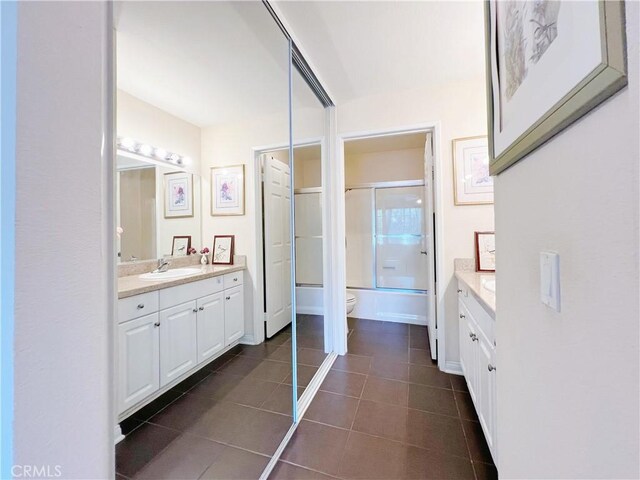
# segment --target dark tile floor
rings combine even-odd
[[[353,479],[481,479],[497,478],[497,473],[484,438],[463,377],[445,374],[439,370],[431,359],[426,327],[353,319],[349,319],[349,354],[337,359],[274,470],[270,479],[317,479],[330,478]]]
[[[118,478],[163,479],[258,479],[292,423],[291,342],[290,327],[259,346],[240,345],[217,359],[121,423],[121,428],[127,437],[116,446],[116,470]],[[298,318],[298,393],[302,392],[324,359],[322,317],[301,315]]]

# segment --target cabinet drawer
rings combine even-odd
[[[159,299],[160,309],[162,310],[212,294],[222,291],[224,287],[224,283],[223,276],[218,276],[161,290]]]
[[[154,291],[118,300],[118,323],[120,323],[136,318],[152,313],[157,312],[159,308],[158,292]]]
[[[243,271],[239,271],[230,273],[224,275],[224,289],[228,289],[243,284]]]

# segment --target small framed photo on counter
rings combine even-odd
[[[216,235],[214,238],[212,258],[212,265],[233,265],[234,245],[234,235]]]
[[[476,272],[495,272],[495,232],[475,232],[475,246],[476,268]]]
[[[191,236],[174,236],[172,244],[172,251],[171,256],[184,256],[188,255],[191,247]]]

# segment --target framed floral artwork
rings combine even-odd
[[[164,193],[165,201],[164,218],[170,218],[194,217],[193,202],[193,178],[192,174],[181,172],[172,172],[164,175],[164,182],[165,191]]]
[[[233,265],[234,245],[234,235],[218,235],[214,237],[212,260],[212,265]]]
[[[493,203],[493,180],[489,171],[489,159],[487,137],[483,136],[456,139],[452,141],[454,181],[454,205],[477,205]]]
[[[618,91],[627,84],[626,45],[624,2],[599,0],[581,1],[547,0],[526,0],[514,1],[490,0],[485,3],[485,32],[490,168],[494,176],[523,158]]]
[[[245,211],[244,204],[244,165],[234,165],[236,166],[218,167],[211,167],[211,216],[244,215]]]

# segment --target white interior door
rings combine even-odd
[[[427,132],[425,146],[425,206],[424,210],[425,216],[424,252],[426,252],[427,262],[427,285],[428,303],[427,322],[431,356],[434,361],[437,357],[437,347],[436,343],[437,335],[437,315],[436,304],[437,300],[436,283],[435,255],[434,206],[434,194],[435,190],[434,179],[433,136],[431,132]]]
[[[291,200],[290,177],[290,167],[268,154],[263,156],[263,193],[264,243],[266,318],[266,337],[270,338],[291,322],[292,315],[291,276],[291,240],[290,217]]]

